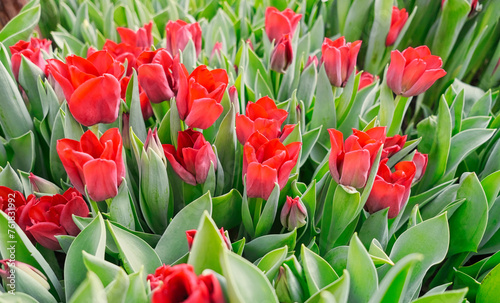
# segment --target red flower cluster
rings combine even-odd
[[[43,56],[42,50],[50,54],[50,49],[51,41],[46,39],[31,38],[29,42],[25,41],[19,41],[14,45],[9,47],[12,55],[11,60],[12,68],[16,81],[18,78],[19,72],[22,56],[29,60],[41,69],[46,74],[46,69],[47,63]]]
[[[179,303],[184,302],[195,303],[222,303],[226,302],[222,289],[215,275],[211,274],[197,276],[194,272],[193,267],[187,264],[179,264],[174,266],[164,265],[156,269],[155,273],[148,275],[147,279],[150,283],[152,291],[152,303]]]

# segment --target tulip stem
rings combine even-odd
[[[93,217],[95,218],[99,212],[99,208],[98,207],[97,202],[90,198],[89,199],[89,200],[92,212]]]
[[[255,200],[254,217],[254,226],[257,226],[257,224],[260,218],[262,207],[264,200],[261,198],[256,198]]]
[[[89,126],[88,129],[91,130],[99,139],[99,124],[94,124],[96,125]]]
[[[387,136],[393,136],[399,133],[402,125],[403,120],[409,105],[412,98],[410,97],[404,97],[400,95],[398,95],[395,100],[395,109],[393,114],[393,118],[390,124],[389,128],[387,132]]]

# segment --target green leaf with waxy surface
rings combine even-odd
[[[267,254],[258,262],[257,266],[266,276],[272,283],[277,274],[281,265],[285,260],[288,253],[288,246],[283,246],[272,251]]]
[[[87,276],[85,280],[80,284],[68,302],[71,303],[107,303],[106,294],[104,288],[101,282],[95,273],[91,272],[87,272]]]
[[[286,245],[291,252],[295,247],[297,235],[296,229],[288,233],[282,234],[271,234],[259,237],[245,244],[244,257],[252,262],[262,257],[272,250],[282,247]]]
[[[309,291],[310,294],[314,294],[325,287],[332,283],[339,278],[337,274],[327,262],[322,258],[303,245],[302,244],[301,251],[301,256],[303,268]]]
[[[356,232],[351,239],[348,252],[347,265],[347,270],[351,276],[351,280],[349,292],[349,298],[350,302],[367,302],[378,288],[378,279],[377,272],[369,254],[358,237]]]
[[[321,292],[328,292],[332,294],[335,299],[335,302],[340,303],[347,303],[348,298],[349,294],[350,282],[350,275],[348,271],[344,270],[341,277],[311,296],[305,303],[316,303],[321,302],[322,297]]]
[[[11,46],[21,40],[27,41],[32,33],[33,30],[38,23],[40,18],[40,14],[41,8],[39,4],[32,7],[28,9],[24,9],[16,16],[9,21],[3,28],[0,32],[0,42],[6,46]],[[37,1],[33,1],[33,3],[40,3]]]

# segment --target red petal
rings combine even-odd
[[[192,107],[188,115],[185,120],[186,124],[193,128],[206,129],[213,125],[213,124],[219,117],[223,111],[223,106],[219,103],[216,102],[216,100],[208,98],[202,98],[193,101]]]
[[[64,228],[53,223],[47,222],[42,222],[26,228],[29,232],[39,244],[51,250],[60,250],[61,248],[58,242],[54,235],[66,235]]]
[[[117,170],[115,162],[109,160],[99,159],[95,159],[87,162],[83,167],[83,173],[84,173],[87,190],[90,198],[96,201],[102,201],[116,196],[118,192]]]
[[[387,72],[387,85],[394,93],[398,95],[402,94],[402,87],[403,75],[406,63],[405,57],[397,50],[391,51],[391,60]]]
[[[151,102],[155,103],[159,103],[163,101],[169,100],[174,97],[174,93],[171,88],[169,84],[165,74],[164,69],[161,65],[157,64],[143,64],[138,69],[138,78],[140,86],[143,88]]]
[[[340,180],[340,184],[350,186],[357,188],[363,188],[367,181],[371,166],[370,157],[370,153],[366,150],[358,150],[345,153],[342,169],[342,174]]]
[[[274,188],[275,183],[278,182],[277,174],[277,170],[261,164],[259,163],[253,162],[248,164],[248,168],[246,174],[246,186],[247,196],[250,197],[262,198],[266,200],[270,197],[269,196]]]
[[[61,226],[65,229],[68,234],[73,236],[77,236],[80,230],[76,225],[73,220],[72,216],[73,214],[77,216],[83,217],[87,217],[89,214],[89,209],[83,198],[79,197],[75,197],[69,201],[68,201],[61,213],[60,218],[60,222]]]

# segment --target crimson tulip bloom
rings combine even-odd
[[[169,21],[166,26],[166,48],[172,56],[176,56],[179,52],[184,50],[189,41],[192,40],[194,44],[197,56],[201,53],[202,39],[202,33],[201,28],[197,22],[189,24],[181,20],[175,21]]]
[[[334,41],[327,38],[326,37],[322,45],[322,55],[321,62],[324,64],[326,73],[332,85],[336,87],[342,87],[346,84],[355,68],[358,54],[361,46],[361,40],[350,43],[346,43],[345,37],[343,36]]]
[[[278,42],[274,49],[272,53],[271,52],[270,65],[271,69],[279,73],[285,73],[289,66],[292,62],[293,58],[293,51],[291,42],[289,34],[285,34]]]
[[[381,161],[372,189],[365,205],[365,207],[370,214],[389,207],[388,218],[395,218],[403,208],[409,196],[412,182],[416,172],[416,165],[411,161],[404,161],[400,162],[395,165],[395,172],[392,172],[386,164],[389,159],[385,159]]]
[[[10,217],[16,222],[19,222],[19,217],[21,213],[27,202],[24,196],[21,192],[13,190],[9,188],[4,186],[0,186],[0,209]],[[30,195],[27,200],[29,201],[36,196]]]
[[[335,129],[327,129],[330,135],[331,147],[331,152],[329,158],[329,166],[330,172],[334,180],[339,184],[350,186],[357,188],[363,188],[366,184],[370,171],[376,156],[385,139],[386,127],[375,127],[365,132],[353,129],[353,134],[346,139],[344,144],[342,132]]]
[[[386,39],[386,46],[389,46],[394,44],[398,37],[408,18],[408,13],[405,8],[399,10],[397,6],[393,6],[392,12],[390,29]]]
[[[428,161],[428,156],[427,154],[423,154],[417,151],[416,152],[412,160],[416,167],[416,171],[415,176],[413,180],[413,183],[419,182],[425,173]]]
[[[127,61],[127,68],[126,75],[130,76],[133,70],[137,68],[137,57],[142,53],[143,49],[135,46],[123,43],[117,43],[113,41],[108,39],[103,46],[103,50],[107,51],[115,60],[123,64]],[[95,53],[91,51],[87,54],[92,54]]]
[[[197,230],[193,229],[194,230],[187,230],[186,232],[186,236],[188,244],[189,250],[191,250],[193,243],[195,235],[196,237]],[[226,235],[224,228],[220,228],[219,232],[227,248],[230,250],[232,249],[230,240],[228,238]]]
[[[12,55],[11,60],[12,70],[17,81],[21,62],[23,56],[25,57],[41,69],[45,74],[46,72],[47,61],[43,57],[42,50],[50,54],[50,49],[51,41],[46,39],[31,38],[29,42],[20,40],[14,45],[9,47]]]
[[[56,59],[49,59],[48,70],[59,84],[63,91],[71,113],[78,122],[86,126],[90,126],[100,123],[112,123],[117,119],[120,105],[120,84],[118,80],[122,77],[125,71],[123,65],[117,61],[106,51],[98,51],[89,56],[87,59],[73,55],[66,58],[66,63]]]
[[[149,99],[154,103],[160,103],[164,101],[169,100],[174,97],[177,92],[178,86],[178,76],[174,75],[174,64],[178,64],[179,58],[177,57],[173,58],[166,49],[161,49],[154,52],[144,52],[138,59],[140,63],[138,70],[138,79],[139,83],[144,90]]]
[[[201,184],[205,183],[212,162],[215,170],[217,167],[217,158],[209,142],[205,140],[202,133],[191,129],[188,129],[184,131],[179,131],[177,149],[177,151],[173,145],[167,144],[162,145],[166,157],[172,167],[179,177],[185,182],[192,185]]]
[[[267,36],[271,42],[275,41],[276,42],[280,40],[283,36],[288,34],[291,38],[295,32],[297,26],[302,16],[301,14],[297,14],[292,10],[288,8],[281,12],[276,8],[274,7],[267,7],[265,14],[265,29]]]
[[[84,194],[86,186],[90,198],[96,201],[102,201],[117,195],[119,187],[125,174],[125,168],[122,156],[122,138],[117,128],[113,128],[106,131],[99,140],[96,135],[89,130],[82,135],[80,141],[65,139],[58,140],[56,148],[57,152],[68,175],[71,182],[80,193]]]
[[[291,172],[297,162],[302,144],[301,142],[294,142],[285,146],[277,139],[269,140],[259,132],[255,132],[244,145],[243,156],[243,179],[246,175],[246,189],[248,197],[262,198],[267,200],[272,192],[276,182],[282,190],[287,183]]]
[[[220,103],[228,83],[228,77],[225,69],[215,69],[211,71],[204,65],[199,66],[189,75],[183,64],[174,64],[174,72],[179,76],[176,103],[179,114],[181,120],[184,120],[187,125],[193,128],[205,129],[210,127],[219,117],[223,110],[223,106]]]
[[[126,44],[145,49],[149,49],[153,43],[152,30],[153,23],[151,20],[148,24],[144,24],[144,26],[140,28],[135,32],[129,28],[121,27],[117,27],[117,31],[121,38],[121,42]]]
[[[442,61],[440,57],[432,55],[427,46],[420,46],[416,48],[409,47],[402,52],[395,50],[391,52],[391,61],[387,71],[387,86],[396,94],[405,97],[409,97],[418,95],[429,89],[437,79],[444,77],[446,73],[442,68]]]
[[[270,140],[278,138],[282,141],[289,135],[294,128],[294,125],[286,125],[281,131],[281,126],[288,116],[288,112],[282,109],[278,109],[274,101],[266,95],[255,102],[248,102],[245,115],[237,114],[236,119],[236,132],[238,140],[241,144],[245,144],[250,136],[257,131]]]
[[[405,144],[407,139],[407,135],[402,136],[400,135],[394,135],[396,136],[386,138],[384,142],[384,145],[381,157],[381,159],[388,158],[390,157],[399,151],[403,148]]]
[[[361,75],[359,85],[358,87],[358,91],[370,85],[377,79],[378,79],[378,76],[374,76],[368,72],[364,71],[363,71]]]
[[[52,250],[61,250],[58,240],[54,236],[65,235],[77,236],[80,230],[73,221],[72,215],[83,217],[88,217],[89,213],[89,208],[83,199],[81,194],[71,187],[63,194],[56,194],[52,196],[43,196],[38,199],[34,198],[29,201],[22,211],[19,220],[19,225],[29,237],[33,239],[41,245]]]
[[[225,303],[225,298],[222,289],[216,277],[212,274],[196,276],[192,265],[186,264],[178,264],[173,266],[163,265],[157,268],[154,274],[149,274],[147,278],[151,286],[152,292],[152,303],[179,303],[183,302],[198,303]]]

